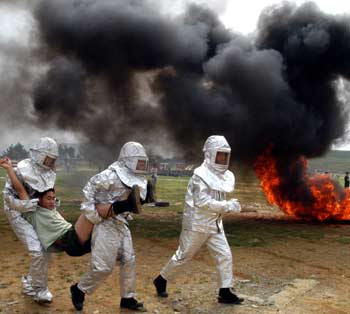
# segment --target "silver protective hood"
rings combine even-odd
[[[39,139],[39,140],[32,148],[31,146],[29,153],[30,153],[30,157],[35,163],[44,168],[48,169],[49,168],[44,165],[45,157],[49,157],[53,159],[57,159],[58,155],[58,146],[56,142],[56,141],[51,138],[47,137],[43,137]]]
[[[202,179],[211,189],[223,192],[229,193],[234,190],[235,180],[234,176],[232,172],[228,170],[228,165],[220,165],[215,163],[216,157],[217,152],[224,152],[230,154],[231,150],[229,145],[224,136],[213,135],[209,137],[206,141],[204,145],[203,150],[205,157],[204,161],[201,166],[195,169],[194,173]]]
[[[42,192],[54,187],[55,184],[56,174],[53,170],[40,166],[35,162],[31,159],[28,158],[19,162],[17,165],[17,169],[22,177],[24,182],[30,186],[30,187],[39,192]]]
[[[147,179],[142,173],[138,173],[136,168],[138,160],[143,160],[148,164],[148,158],[144,148],[140,143],[134,142],[126,142],[121,149],[120,154],[117,161],[110,165],[109,169],[115,170],[122,183],[131,188],[134,185],[138,185],[140,189],[141,198],[144,199],[146,198],[147,190]]]

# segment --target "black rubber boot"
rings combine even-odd
[[[121,298],[120,307],[122,308],[127,309],[144,312],[145,310],[143,303],[137,301],[136,299],[132,298]]]
[[[70,287],[71,299],[74,306],[76,310],[81,311],[83,308],[85,297],[85,293],[80,290],[77,285],[77,283]]]
[[[156,289],[157,293],[159,297],[166,298],[168,297],[168,293],[166,291],[167,280],[165,279],[160,275],[153,281],[153,282]]]
[[[112,208],[115,214],[120,214],[124,212],[130,212],[138,214],[142,211],[140,196],[140,191],[138,186],[134,185],[131,189],[131,191],[127,199],[122,201],[116,201],[112,204]]]
[[[219,303],[230,304],[241,304],[244,300],[244,299],[237,296],[236,294],[232,293],[231,289],[229,288],[220,288],[219,293],[218,301]]]

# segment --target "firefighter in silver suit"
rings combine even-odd
[[[147,180],[145,176],[148,166],[148,159],[144,147],[136,142],[128,142],[122,147],[117,161],[112,164],[105,170],[92,177],[83,189],[84,199],[81,209],[85,215],[94,225],[92,236],[90,270],[82,276],[79,282],[70,287],[72,302],[76,310],[82,310],[86,294],[91,294],[111,273],[118,262],[120,269],[120,280],[121,308],[144,311],[143,304],[136,300],[135,285],[135,255],[130,231],[128,227],[128,220],[132,219],[128,208],[123,208],[129,198],[132,187],[137,186],[139,190],[138,197],[145,200],[147,191]],[[102,219],[95,208],[97,203],[112,204],[113,213],[108,219]],[[117,208],[120,204],[121,209]]]
[[[42,137],[30,150],[30,158],[20,161],[17,165],[15,172],[27,191],[30,198],[29,200],[20,200],[15,190],[12,185],[11,180],[7,179],[5,185],[3,192],[4,200],[4,210],[12,228],[17,236],[26,247],[31,256],[31,263],[28,275],[22,277],[22,283],[23,293],[32,297],[36,301],[40,303],[50,303],[52,300],[52,295],[48,288],[48,266],[49,256],[42,246],[33,227],[20,214],[35,210],[37,206],[37,199],[35,199],[35,194],[49,189],[54,187],[56,176],[54,169],[55,161],[58,156],[58,147],[56,141],[48,137]]]
[[[198,251],[205,244],[215,262],[218,273],[218,279],[219,291],[218,302],[229,304],[240,304],[243,300],[234,294],[231,289],[233,285],[232,256],[223,228],[222,217],[227,212],[240,212],[241,208],[239,202],[235,199],[226,200],[226,193],[230,193],[234,191],[235,178],[232,172],[228,170],[231,149],[225,138],[221,136],[214,135],[209,137],[204,144],[203,150],[205,159],[201,166],[195,169],[194,173],[188,184],[183,215],[182,230],[180,237],[178,249],[162,270],[157,278],[153,282],[159,297],[167,297],[166,287],[167,281],[175,274],[179,267],[189,261]]]

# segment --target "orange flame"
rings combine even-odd
[[[296,162],[302,167],[301,172],[302,181],[310,197],[309,201],[302,200],[302,197],[298,200],[298,190],[294,195],[293,200],[287,199],[289,196],[282,192],[284,188],[281,188],[288,178],[284,178],[278,174],[277,160],[271,155],[271,149],[268,149],[264,154],[259,156],[254,166],[255,171],[258,177],[261,181],[261,185],[269,203],[276,205],[283,210],[286,214],[309,220],[316,220],[320,221],[329,220],[350,220],[350,190],[341,188],[338,184],[332,181],[328,174],[310,175],[306,173],[307,165],[306,158],[302,157]]]

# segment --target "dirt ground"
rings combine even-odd
[[[231,313],[240,314],[252,313],[267,314],[277,313],[290,314],[350,314],[350,257],[349,244],[333,241],[334,233],[330,232],[320,239],[296,238],[288,238],[273,243],[267,246],[231,247],[234,256],[235,290],[245,298],[245,302],[237,307],[217,304],[217,292],[215,268],[205,248],[168,285],[169,299],[157,299],[152,281],[176,249],[178,242],[177,238],[166,239],[134,237],[134,242],[137,260],[137,285],[138,299],[143,301],[149,313],[160,314],[186,313],[197,314]],[[17,240],[11,231],[2,212],[0,212],[0,267],[1,271],[0,284],[0,313],[19,313],[23,314],[50,313],[74,313],[68,292],[70,285],[76,282],[89,266],[89,255],[79,258],[72,258],[60,253],[52,257],[49,273],[49,287],[54,296],[53,304],[45,306],[36,305],[30,298],[21,294],[20,283],[21,275],[26,273],[29,263],[29,258],[21,243]],[[118,267],[107,281],[92,296],[87,296],[83,313],[89,314],[120,313],[119,302]],[[267,226],[271,223],[277,224],[282,214],[278,213],[267,215],[262,212],[253,212],[228,217],[225,221],[235,220],[243,225],[253,220]],[[350,236],[350,224],[345,224],[331,225],[329,230],[336,230],[337,235]]]

